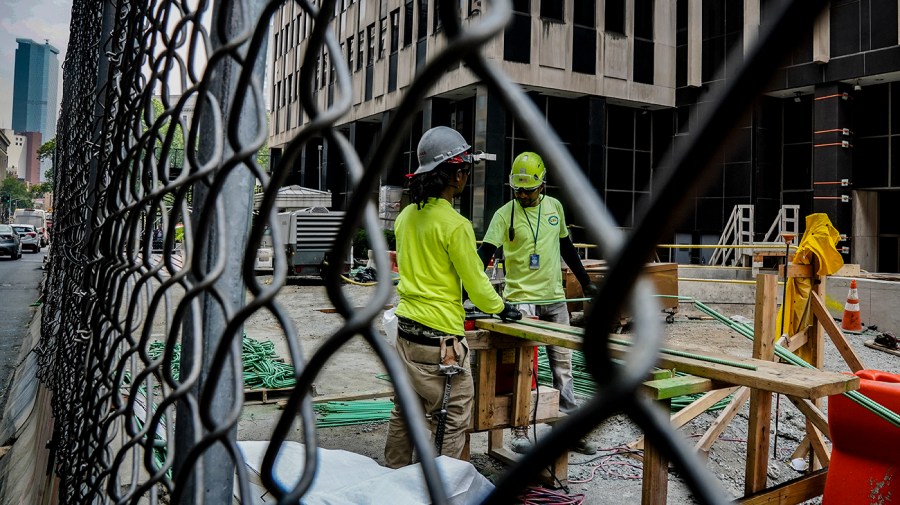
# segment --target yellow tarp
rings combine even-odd
[[[835,245],[840,241],[840,234],[832,225],[827,215],[823,213],[807,215],[805,231],[793,258],[792,264],[803,265],[810,265],[815,257],[818,261],[817,275],[832,275],[844,265],[843,260]],[[789,278],[787,282],[785,303],[781,307],[790,307],[785,320],[785,326],[789,331],[782,331],[782,313],[780,309],[776,326],[778,335],[785,334],[792,336],[807,326],[812,324],[812,312],[809,304],[812,279],[808,278]]]

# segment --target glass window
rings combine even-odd
[[[572,71],[587,74],[595,74],[597,57],[596,50],[596,30],[592,28],[588,28],[575,25],[573,29]]]
[[[564,21],[563,4],[562,0],[541,0],[540,7],[540,18],[557,21]]]
[[[395,10],[391,12],[391,27],[390,50],[391,53],[396,53],[399,48],[400,22],[399,18],[400,14],[399,9],[395,9]]]
[[[428,0],[419,0],[418,16],[417,33],[417,39],[420,40],[427,36],[427,28],[428,6],[429,3]]]
[[[356,70],[361,70],[364,63],[365,57],[365,51],[366,47],[365,38],[365,31],[359,31],[358,33],[357,46],[358,50],[357,51]]]
[[[531,15],[515,12],[510,22],[506,27],[504,33],[504,59],[508,61],[523,63],[530,63],[531,33]]]
[[[625,0],[606,0],[605,5],[605,31],[613,33],[624,34],[625,32]]]
[[[596,5],[595,0],[573,0],[573,24],[588,27],[595,27]]]
[[[366,64],[370,66],[374,64],[376,43],[375,42],[375,24],[373,23],[367,27],[368,35],[368,56]]]
[[[408,47],[412,42],[414,15],[414,5],[413,0],[407,0],[405,6],[404,34],[403,43],[403,47]]]

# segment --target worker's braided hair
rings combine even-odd
[[[440,197],[444,190],[450,182],[452,177],[460,166],[448,163],[442,163],[431,171],[415,175],[410,179],[409,186],[409,193],[411,202],[416,204],[417,209],[421,209],[428,199]]]

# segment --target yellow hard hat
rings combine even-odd
[[[523,152],[517,156],[513,162],[509,180],[510,185],[516,189],[531,189],[536,188],[544,183],[546,174],[545,166],[541,157],[537,154],[533,152]]]

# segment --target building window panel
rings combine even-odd
[[[888,137],[857,138],[854,143],[854,156],[853,187],[858,188],[884,188],[889,186],[889,149],[890,143]]]
[[[386,49],[387,31],[387,18],[381,18],[379,22],[379,34],[378,57],[379,60],[384,58]]]
[[[367,27],[368,35],[368,51],[366,65],[370,66],[374,64],[376,54],[375,50],[376,46],[375,37],[375,24],[373,23]]]
[[[356,70],[358,71],[362,69],[365,59],[366,40],[364,31],[359,31],[357,41],[357,48]]]
[[[860,6],[858,0],[846,2],[835,2],[831,4],[830,19],[830,50],[832,58],[856,53],[860,51]],[[894,22],[895,26],[897,21],[895,16]]]
[[[580,26],[596,28],[596,0],[573,0],[573,23]],[[550,0],[543,0],[546,2]]]
[[[558,21],[564,21],[563,2],[560,0],[540,0],[540,16],[544,19]]]
[[[412,44],[413,36],[414,10],[414,4],[413,0],[407,0],[405,6],[405,14],[404,27],[403,48],[407,47]]]
[[[514,13],[511,21],[504,30],[504,59],[511,62],[530,63],[531,33],[531,16],[519,13]]]
[[[811,189],[811,178],[812,148],[811,144],[805,143],[797,144],[785,145],[783,149],[783,186],[784,190],[807,190]]]
[[[871,34],[871,49],[877,49],[889,47],[898,45],[898,4],[897,0],[870,0],[870,14],[871,26],[869,31]]]
[[[418,5],[417,39],[419,40],[424,39],[427,35],[427,30],[428,4],[429,4],[428,0],[419,0]]]
[[[653,0],[635,0],[634,35],[635,33],[633,61],[633,81],[641,83],[654,84],[654,65]]]
[[[606,0],[605,5],[605,32],[612,33],[625,34],[625,0]]]
[[[594,75],[596,71],[596,62],[597,58],[596,49],[596,30],[592,28],[587,28],[579,26],[573,26],[573,33],[572,70],[575,72]]]
[[[530,0],[513,0],[512,5],[512,10],[515,12],[524,13],[530,15]]]
[[[400,15],[399,8],[391,12],[391,30],[390,49],[390,53],[396,53],[399,49],[400,25]]]
[[[653,18],[654,14],[653,5],[653,0],[635,0],[634,6],[635,10],[634,15],[634,37],[652,41],[654,36],[653,27]]]

